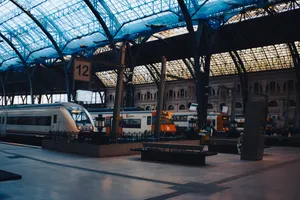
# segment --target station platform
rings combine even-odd
[[[236,199],[253,199],[258,200],[275,199],[299,199],[300,171],[300,148],[290,147],[274,147],[265,150],[264,160],[260,161],[241,161],[239,155],[227,154],[219,154],[208,159],[207,165],[194,167],[182,165],[169,164],[154,162],[142,162],[139,155],[102,158],[93,158],[47,150],[37,147],[23,145],[0,143],[0,169],[22,175],[22,179],[0,182],[0,200],[50,200],[96,199],[107,200],[105,199],[139,200],[143,199],[152,200],[170,199],[174,200],[215,199],[229,200]]]

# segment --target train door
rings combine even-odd
[[[0,135],[1,137],[5,137],[6,135],[6,127],[7,117],[7,113],[2,113],[0,116]]]
[[[111,115],[110,117],[106,117],[105,120],[105,126],[106,134],[108,137],[111,133],[113,121],[113,117]],[[120,122],[118,130],[118,136],[122,135],[122,124],[121,122],[122,118],[120,118]]]
[[[53,132],[57,132],[58,130],[58,118],[57,114],[55,114],[52,116],[51,131]]]

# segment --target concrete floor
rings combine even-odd
[[[23,175],[22,180],[0,182],[0,200],[70,200],[78,199],[97,200],[115,199],[130,200],[153,199],[157,200],[168,199],[176,200],[180,199],[207,199],[211,200],[218,199],[226,200],[239,199],[270,199],[274,200],[278,199],[291,200],[300,198],[300,148],[276,147],[265,149],[264,161],[241,161],[238,155],[220,154],[207,158],[207,165],[202,167],[193,167],[140,161],[140,155],[108,158],[90,158],[44,150],[39,148],[11,145],[0,143],[0,169]]]

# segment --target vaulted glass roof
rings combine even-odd
[[[243,62],[244,65],[247,72],[255,72],[271,70],[294,68],[291,55],[287,44],[279,44],[277,45],[272,45],[268,46],[249,49],[241,50],[237,51],[238,54]],[[210,76],[217,76],[237,74],[238,72],[232,58],[231,59],[230,53],[226,52],[226,53],[213,54],[211,58],[210,69]],[[192,76],[187,66],[188,64],[192,65],[193,59],[191,58],[184,62],[181,60],[167,61],[166,70],[166,80],[168,81],[184,79],[191,79]],[[136,67],[134,71],[134,78],[133,80],[134,84],[142,84],[155,82],[155,79],[159,80],[160,68],[161,70],[160,63],[156,63],[152,65],[142,66]],[[98,72],[97,75],[104,84],[109,87],[112,87],[116,85],[116,83],[112,81],[118,76],[115,71],[107,71],[105,72]],[[300,42],[296,41],[295,44],[299,52],[300,50]]]
[[[17,69],[22,70],[25,66],[29,66],[34,63],[41,63],[52,58],[58,58],[63,59],[63,57],[83,50],[95,50],[108,44],[110,39],[116,41],[120,41],[124,39],[133,39],[151,33],[151,34],[165,30],[185,26],[182,13],[177,0],[0,0],[0,70]],[[195,22],[199,19],[207,19],[216,28],[225,21],[247,9],[260,7],[264,7],[286,1],[280,0],[184,0],[190,15]]]

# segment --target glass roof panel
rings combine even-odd
[[[42,59],[57,58],[59,54],[53,47],[57,45],[64,55],[69,55],[87,49],[88,51],[97,49],[108,44],[108,40],[103,28],[85,1],[79,0],[17,0],[13,1],[5,0],[0,0],[0,30],[13,44],[18,49],[29,65]],[[125,38],[132,39],[146,35],[149,30],[152,34],[164,30],[185,26],[184,19],[178,4],[178,0],[111,0],[91,1],[90,2],[98,12],[116,41],[120,41]],[[188,10],[195,22],[199,19],[205,18],[205,19],[222,15],[227,19],[231,16],[238,14],[244,9],[253,9],[258,7],[272,5],[271,9],[280,12],[290,9],[294,9],[299,7],[299,0],[289,3],[284,4],[282,0],[270,0],[266,1],[260,0],[212,0],[208,1],[204,0],[184,0]],[[183,33],[187,30],[181,29],[181,31],[169,32],[162,33],[158,36],[163,38]],[[4,59],[8,59],[16,56],[14,51],[7,51]],[[41,27],[47,31],[56,42],[51,41],[43,31]],[[35,23],[30,16],[31,15],[40,23]],[[25,9],[29,14],[24,13],[21,9]],[[13,64],[11,60],[12,65],[20,66],[17,62]],[[267,49],[260,49],[259,52],[263,50],[269,51]],[[275,5],[275,3],[283,3],[279,5]]]
[[[101,80],[104,85],[108,87],[112,87],[116,85],[117,77],[117,72],[113,70],[108,71],[98,72],[96,74],[99,79]]]
[[[211,56],[211,67],[210,65],[211,76],[225,75],[238,73],[237,72],[236,67],[229,53],[227,52],[228,53],[223,53],[215,54]]]
[[[263,47],[255,48],[244,50],[238,51],[239,54],[244,63],[245,67],[248,72],[252,72],[270,70],[282,69],[286,68],[290,68],[292,64],[291,55],[289,50],[286,44],[280,44],[278,45],[274,45]]]
[[[25,59],[29,54],[31,52],[51,46],[50,42],[46,36],[36,24],[31,20],[29,16],[24,13],[17,7],[13,3],[6,1],[0,5],[6,9],[1,10],[0,17],[0,29],[1,33],[11,41]],[[14,57],[17,55],[13,50],[12,53],[9,57]]]
[[[133,83],[135,84],[139,84],[150,83],[154,82],[154,79],[148,69],[144,66],[137,66],[137,68],[136,66],[134,70]]]

